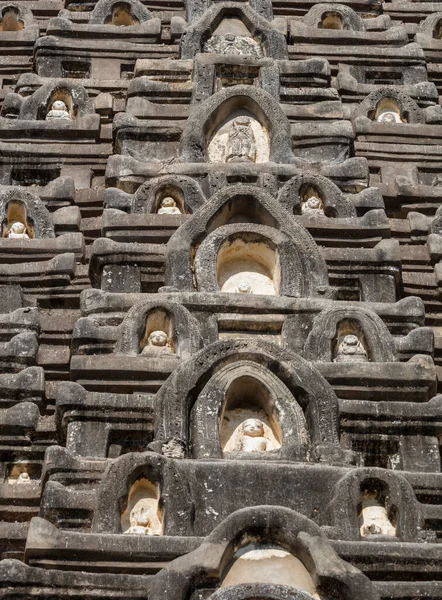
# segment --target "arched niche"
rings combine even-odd
[[[300,295],[301,284],[299,280],[299,273],[294,260],[290,261],[290,257],[293,247],[288,238],[276,230],[265,226],[240,224],[232,224],[216,228],[200,245],[195,255],[194,268],[197,289],[201,291],[272,295]]]
[[[198,322],[194,319],[187,309],[179,304],[168,302],[143,302],[133,306],[128,312],[122,323],[120,336],[116,348],[116,353],[131,356],[142,354],[152,357],[157,356],[170,356],[174,355],[185,359],[200,349],[202,343],[200,335]],[[156,345],[149,343],[149,337],[160,330],[167,335],[167,345]]]
[[[353,117],[364,116],[375,122],[383,113],[382,111],[391,112],[398,116],[391,115],[395,122],[399,116],[401,123],[425,123],[425,113],[412,98],[393,87],[381,87],[368,95],[360,105],[354,110]]]
[[[311,330],[307,338],[304,349],[304,356],[309,360],[317,362],[334,362],[339,345],[346,335],[356,335],[366,351],[368,361],[377,362],[394,362],[398,360],[394,341],[387,327],[376,313],[364,307],[347,305],[346,307],[334,307],[321,312],[315,319]]]
[[[442,18],[440,18],[437,22],[434,28],[433,33],[433,38],[439,40],[442,38]]]
[[[276,100],[267,92],[259,88],[245,85],[238,85],[220,90],[196,107],[187,121],[182,134],[180,155],[183,162],[210,162],[209,148],[212,143],[211,152],[215,152],[212,145],[216,143],[216,133],[221,132],[225,138],[224,142],[229,142],[228,136],[230,129],[239,118],[251,120],[248,125],[243,125],[245,138],[246,130],[250,130],[250,139],[253,132],[255,145],[262,144],[263,148],[255,155],[263,162],[292,163],[293,159],[291,135],[289,122]],[[256,162],[245,158],[242,162]]]
[[[172,235],[168,243],[166,275],[166,281],[168,285],[180,290],[195,291],[194,269],[198,270],[196,277],[198,288],[213,291],[219,290],[217,271],[218,252],[223,243],[235,238],[241,238],[246,241],[263,241],[279,255],[279,265],[274,261],[275,266],[282,274],[278,285],[280,294],[299,297],[334,295],[328,284],[327,269],[323,258],[313,239],[304,227],[274,201],[267,193],[256,187],[244,185],[232,185],[216,194]]]
[[[257,583],[277,585],[282,585],[304,591],[314,598],[320,599],[315,584],[311,575],[299,558],[277,544],[261,544],[252,542],[238,549],[235,553],[230,564],[227,568],[220,585],[221,589],[228,586],[244,584]]]
[[[50,120],[52,115],[54,119],[75,120],[77,116],[78,108],[74,102],[71,90],[62,86],[57,86],[52,92],[48,100],[44,110],[40,110],[37,116],[38,119]]]
[[[228,293],[243,293],[273,295],[278,295],[280,290],[280,279],[279,254],[273,244],[261,236],[254,235],[248,240],[248,236],[235,237],[224,241],[219,248],[216,260],[216,274],[220,291]],[[202,244],[201,250],[203,254],[204,248]],[[207,245],[212,240],[207,239]]]
[[[440,40],[442,35],[442,11],[432,13],[425,19],[420,23],[419,28],[419,32],[433,39]]]
[[[77,118],[95,113],[93,103],[90,99],[87,92],[83,86],[72,81],[61,79],[54,79],[41,86],[33,93],[23,99],[20,109],[19,120],[45,120],[48,112],[51,108],[54,101],[58,99],[65,99],[73,116]]]
[[[260,42],[254,39],[251,33],[242,20],[236,17],[227,17],[222,20],[216,28],[211,36],[204,44],[203,51],[209,53],[236,56],[243,56],[255,59],[260,59],[264,57],[264,53]]]
[[[327,508],[327,513],[332,524],[333,537],[349,540],[377,540],[379,533],[372,535],[361,535],[361,528],[364,524],[363,510],[369,508],[368,512],[365,516],[366,524],[382,525],[385,530],[391,532],[385,534],[384,541],[396,537],[402,541],[416,541],[419,529],[423,526],[423,517],[421,509],[410,483],[401,474],[388,470],[372,467],[353,470],[342,477],[334,486],[332,498]],[[377,522],[372,520],[373,512],[370,517],[370,505],[378,508],[374,512]]]
[[[142,184],[134,194],[131,204],[131,213],[158,213],[163,199],[170,196],[175,200],[177,206],[182,214],[191,214],[197,210],[205,201],[205,197],[200,187],[196,181],[190,177],[175,175],[167,175],[154,178]]]
[[[389,501],[389,486],[384,481],[373,478],[367,478],[361,482],[360,497],[360,503],[358,506],[358,520],[361,538],[371,538],[379,535],[396,537],[397,521],[397,507]]]
[[[115,2],[112,7],[111,13],[105,19],[104,24],[107,24],[117,26],[130,26],[137,25],[141,22],[133,15],[132,11],[132,7],[130,3],[126,2]]]
[[[159,501],[160,497],[160,492],[156,486],[146,478],[140,478],[131,487],[127,501],[127,505],[121,516],[121,528],[123,533],[131,535],[152,535],[157,536],[163,534],[163,519],[162,508]]]
[[[36,196],[18,187],[10,187],[0,192],[0,221],[2,230],[1,237],[9,237],[9,233],[14,223],[23,223],[27,238],[54,238],[55,235],[51,217],[41,200]]]
[[[92,11],[89,24],[103,24],[119,26],[128,26],[137,25],[150,19],[151,15],[150,11],[138,0],[99,0]]]
[[[32,218],[28,216],[28,212],[26,208],[26,204],[20,200],[10,200],[5,207],[5,217],[2,223],[2,238],[15,238],[30,239],[34,238],[34,228]]]
[[[239,360],[217,370],[198,395],[192,407],[190,415],[190,433],[192,454],[195,458],[216,457],[275,458],[281,456],[301,459],[305,459],[310,443],[307,423],[302,409],[295,396],[285,384],[266,367],[260,367],[252,361]]]
[[[92,530],[97,533],[124,533],[128,524],[128,518],[132,509],[138,500],[145,498],[147,505],[157,509],[157,531],[165,535],[192,535],[191,520],[192,504],[187,485],[182,476],[176,469],[173,462],[163,456],[150,452],[130,453],[117,458],[108,468],[104,474],[97,492],[97,505],[92,526]]]
[[[181,59],[194,59],[195,54],[205,51],[206,44],[210,44],[207,51],[211,51],[211,46],[215,42],[215,49],[221,52],[223,48],[219,44],[220,40],[212,39],[217,37],[222,38],[227,34],[233,34],[238,37],[237,49],[240,54],[246,57],[258,58],[262,55],[275,59],[283,60],[288,58],[286,41],[284,35],[272,26],[263,16],[258,14],[247,4],[239,4],[227,2],[220,5],[216,4],[199,14],[203,15],[196,19],[192,19],[184,33],[181,42]]]
[[[324,215],[333,218],[349,218],[356,217],[356,209],[352,203],[332,181],[320,175],[312,174],[297,174],[284,184],[279,193],[278,200],[285,209],[294,214],[310,214],[305,209],[305,205],[309,198],[315,196],[319,198]]]
[[[267,128],[262,125],[249,111],[240,109],[228,115],[218,126],[211,136],[208,143],[207,154],[208,162],[231,163],[264,163],[269,161],[270,151],[270,140]]]
[[[376,106],[373,116],[373,120],[377,122],[389,124],[390,123],[402,123],[407,122],[405,115],[402,115],[400,105],[397,99],[387,96],[380,100]]]
[[[309,592],[286,585],[253,583],[222,587],[222,582],[241,550],[251,544],[270,547],[276,551],[276,547],[290,554],[302,564],[296,563],[306,580],[312,579],[322,599],[336,597],[346,600],[362,597],[367,600],[379,600],[373,583],[355,567],[339,558],[319,526],[299,513],[285,508],[267,505],[247,508],[236,511],[223,520],[204,541],[200,547],[183,557],[177,558],[152,578],[150,590],[158,600],[183,600],[198,592],[218,585],[218,589],[210,598],[222,600],[289,600],[311,600],[312,596]]]
[[[34,23],[33,13],[27,8],[14,3],[2,2],[0,5],[0,32],[11,32],[20,31]]]
[[[364,21],[353,9],[342,4],[328,3],[318,3],[310,9],[304,18],[304,24],[311,27],[316,27],[322,29],[340,30],[363,31],[366,29]]]
[[[326,462],[344,462],[348,459],[339,444],[338,425],[338,406],[337,399],[330,385],[311,365],[287,349],[265,342],[252,342],[238,340],[211,344],[188,360],[179,365],[156,394],[155,401],[155,440],[153,444],[160,452],[172,440],[176,447],[182,447],[182,456],[191,455],[222,456],[219,435],[214,436],[214,432],[219,432],[229,381],[244,375],[249,375],[260,382],[271,392],[271,386],[276,386],[281,395],[277,398],[271,393],[273,412],[282,432],[282,444],[278,455],[299,457],[305,445],[305,432],[300,407],[307,423],[311,446],[311,460],[315,460],[322,456]],[[219,380],[213,378],[218,374],[221,383],[209,384]],[[286,414],[282,419],[282,405]]]

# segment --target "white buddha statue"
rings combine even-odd
[[[26,472],[22,472],[17,479],[16,484],[19,485],[25,484],[29,484],[31,483],[31,479],[28,473]]]
[[[155,330],[149,334],[148,338],[147,343],[144,347],[141,352],[142,355],[153,355],[166,353],[168,354],[172,353],[170,340],[168,335],[164,331],[160,330]]]
[[[319,215],[324,215],[324,212],[321,200],[317,196],[312,196],[303,202],[301,206],[301,210],[302,214]]]
[[[9,229],[7,237],[9,238],[22,239],[29,239],[29,237],[26,231],[26,225],[21,222],[18,221],[13,223]]]
[[[152,511],[151,507],[140,500],[135,505],[130,514],[130,528],[124,532],[125,534],[148,535],[158,535],[153,532],[152,527],[152,519],[151,517]]]
[[[177,207],[176,202],[172,197],[164,197],[161,202],[160,207],[158,210],[158,214],[182,214],[179,208]]]
[[[71,117],[64,102],[60,100],[57,100],[52,103],[51,109],[46,116],[46,120],[71,120]]]
[[[394,111],[390,110],[386,110],[382,112],[381,112],[377,118],[377,122],[382,123],[391,124],[400,123],[402,122],[399,115]]]
[[[239,293],[246,294],[250,294],[253,292],[251,284],[247,281],[243,280],[237,283],[237,292]]]
[[[363,537],[373,534],[395,536],[396,534],[396,529],[389,520],[385,506],[380,503],[375,497],[367,495],[363,497],[360,519],[361,524],[360,533]]]
[[[234,449],[238,451],[249,452],[262,452],[267,450],[268,445],[268,441],[264,436],[264,424],[260,419],[254,418],[246,419],[242,424],[242,435],[240,436]]]
[[[345,336],[339,344],[336,355],[333,362],[368,362],[368,358],[367,353],[359,339],[356,335],[350,334]]]

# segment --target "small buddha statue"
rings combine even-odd
[[[19,485],[25,484],[29,484],[31,483],[31,479],[28,473],[26,472],[22,472],[17,479],[16,484]]]
[[[256,162],[256,141],[255,136],[251,127],[251,120],[247,117],[238,117],[233,121],[228,134],[228,139],[226,151],[226,162]]]
[[[160,208],[157,210],[158,214],[182,214],[179,208],[177,207],[176,202],[172,197],[166,197],[164,198],[163,198],[160,204]]]
[[[387,513],[385,506],[380,503],[377,499],[372,496],[364,495],[362,503],[362,510],[360,519],[362,523],[360,529],[360,534],[364,537],[370,535],[383,535],[396,536],[396,530],[389,519]]]
[[[401,120],[399,116],[396,112],[392,111],[383,111],[377,118],[377,122],[382,123],[390,124],[401,123]]]
[[[339,343],[336,356],[333,362],[368,362],[367,353],[359,339],[356,335],[351,334],[345,335],[341,342]]]
[[[319,215],[324,215],[324,211],[323,209],[321,200],[315,196],[311,196],[306,200],[302,203],[301,210],[302,214]]]
[[[246,294],[250,294],[253,292],[251,284],[247,281],[243,280],[238,283],[236,291],[239,293]]]
[[[71,117],[64,102],[60,100],[57,100],[52,103],[51,109],[46,116],[46,120],[71,120]]]
[[[259,419],[255,418],[251,418],[244,421],[242,425],[242,434],[239,438],[235,448],[236,451],[251,452],[262,452],[267,450],[268,441],[264,436],[264,423]]]
[[[152,331],[148,337],[147,343],[144,347],[141,352],[142,355],[154,355],[166,353],[168,354],[172,353],[170,341],[169,337],[164,331],[160,330]]]
[[[152,527],[151,512],[151,508],[143,503],[143,501],[138,501],[130,513],[130,528],[124,532],[125,534],[148,535],[158,535],[153,533]]]
[[[29,239],[29,237],[26,231],[26,225],[21,222],[18,221],[13,223],[9,229],[7,236],[8,238],[23,239]]]

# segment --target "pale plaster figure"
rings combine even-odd
[[[172,197],[165,197],[161,202],[160,207],[158,211],[158,214],[182,214],[179,208],[177,207],[176,202]]]
[[[392,124],[396,123],[400,123],[402,122],[399,115],[396,112],[392,111],[383,111],[377,118],[377,122],[382,123]]]
[[[152,511],[151,507],[147,505],[140,499],[135,505],[130,514],[130,528],[123,533],[127,534],[148,535],[158,535],[153,532],[152,527],[152,517],[151,515]]]
[[[264,435],[264,424],[260,419],[252,418],[243,422],[242,427],[242,434],[239,438],[235,450],[246,452],[262,452],[267,450],[268,441]]]
[[[237,288],[237,292],[240,293],[246,294],[250,294],[253,292],[252,287],[250,283],[244,280],[243,280],[238,283]]]
[[[141,354],[144,355],[149,354],[168,353],[172,352],[170,345],[170,340],[168,335],[164,331],[160,330],[152,331],[148,337],[146,346],[143,348]]]
[[[323,209],[321,200],[315,196],[311,196],[306,201],[302,203],[301,210],[302,214],[319,215],[324,215],[324,211]]]
[[[247,117],[238,117],[233,121],[228,134],[228,139],[226,153],[226,162],[256,162],[256,141],[255,136],[251,127],[251,120]]]
[[[364,537],[371,534],[396,536],[396,530],[389,519],[387,513],[386,508],[375,498],[371,496],[367,496],[363,498],[362,505],[362,523],[360,529],[361,536]]]
[[[351,334],[345,336],[339,344],[336,356],[333,362],[368,362],[367,353],[359,339],[356,335]]]
[[[21,222],[17,221],[12,224],[8,232],[7,238],[23,239],[29,239],[29,237],[27,233],[26,232],[26,226]]]
[[[18,485],[27,484],[31,483],[31,479],[28,473],[26,472],[22,472],[17,479],[16,484]]]
[[[65,103],[61,100],[57,100],[53,102],[51,109],[46,116],[46,120],[71,120],[71,116],[70,116]]]
[[[226,34],[224,35],[215,35],[205,43],[204,48],[205,52],[228,55],[241,56],[246,56],[257,59],[262,58],[263,54],[261,47],[257,41],[250,37],[246,36],[240,36],[232,34]]]

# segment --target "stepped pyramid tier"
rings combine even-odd
[[[0,585],[4,600],[111,600],[440,600],[442,596],[442,11],[436,2],[408,0],[83,0],[14,0],[0,3]]]

